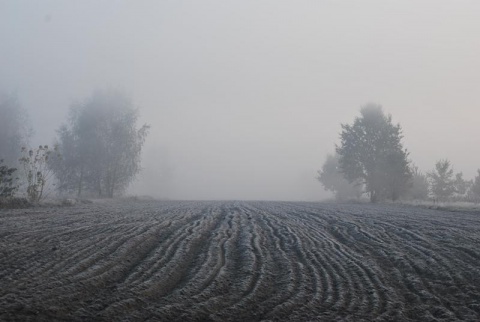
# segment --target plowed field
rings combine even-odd
[[[39,208],[23,210],[0,210],[0,321],[65,321],[362,321],[480,321],[480,212],[448,212],[409,207],[374,205],[343,205],[306,203],[257,202],[112,202],[103,204],[78,205],[66,208]]]

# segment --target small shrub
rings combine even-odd
[[[43,146],[40,146],[36,149],[27,150],[26,148],[22,148],[22,157],[19,161],[23,168],[24,176],[25,178],[27,198],[29,202],[36,204],[46,197],[45,190],[48,182],[53,175],[52,171],[48,167],[48,161],[52,152],[47,145]]]
[[[19,179],[15,177],[16,168],[11,168],[7,166],[1,164],[5,161],[2,158],[0,161],[0,198],[12,198],[18,189],[17,181]]]

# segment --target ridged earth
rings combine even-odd
[[[328,321],[480,321],[480,212],[449,212],[410,207],[375,205],[267,202],[110,202],[109,203],[20,210],[0,210],[0,321]]]

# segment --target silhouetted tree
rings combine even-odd
[[[362,188],[360,183],[350,183],[345,179],[343,175],[340,171],[339,164],[339,158],[338,153],[334,155],[327,155],[326,161],[323,165],[321,170],[318,171],[318,175],[317,179],[321,182],[325,189],[334,193],[337,200],[345,200],[355,198],[359,198],[362,193]]]
[[[429,179],[431,184],[431,191],[434,196],[440,200],[444,201],[451,197],[455,191],[455,181],[453,177],[454,171],[449,160],[445,159],[446,160],[439,160],[435,165],[435,169],[427,173]]]
[[[479,201],[480,203],[480,169],[477,169],[478,173],[476,177],[474,179],[469,191],[474,202],[478,203]]]
[[[473,183],[471,180],[466,180],[463,178],[463,174],[464,173],[460,172],[455,174],[455,178],[453,183],[454,185],[454,196],[455,200],[467,200],[468,198],[468,193],[470,188]]]
[[[62,126],[58,131],[58,147],[61,157],[52,161],[51,166],[59,182],[59,188],[80,195],[83,191],[94,192],[100,196],[112,197],[126,188],[140,171],[140,164],[141,150],[148,132],[149,126],[144,125],[137,129],[138,109],[134,108],[132,102],[123,93],[110,91],[112,92],[96,92],[88,99],[84,103],[73,106],[70,111],[68,123]]]
[[[407,198],[415,200],[424,200],[428,199],[429,191],[429,184],[427,176],[420,171],[417,166],[412,166],[411,169],[412,176],[411,181],[411,185],[407,193]]]
[[[339,162],[341,171],[349,182],[360,181],[365,184],[365,190],[370,196],[370,201],[374,202],[387,198],[395,200],[405,193],[408,187],[411,175],[407,152],[401,144],[402,132],[399,124],[394,125],[390,116],[383,113],[381,106],[373,104],[369,104],[361,108],[360,112],[361,116],[354,119],[353,125],[342,124],[341,141],[340,146],[337,146],[337,152],[340,156]]]

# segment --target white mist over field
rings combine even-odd
[[[52,144],[56,130],[66,119],[70,105],[86,98],[96,89],[114,88],[125,91],[140,109],[142,122],[152,126],[143,151],[143,170],[129,193],[176,199],[232,199],[319,200],[329,195],[315,178],[317,171],[338,141],[341,123],[351,123],[362,105],[369,102],[380,103],[404,129],[404,145],[410,152],[411,159],[424,171],[432,170],[437,159],[449,158],[456,171],[463,171],[465,178],[472,179],[480,165],[480,108],[478,95],[480,88],[480,2],[474,1],[110,1],[2,1],[0,5],[0,92],[15,92],[22,106],[28,110],[35,133],[32,144]]]

